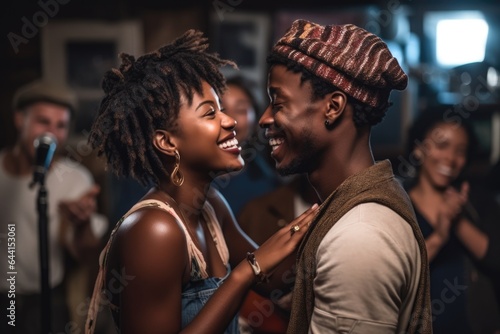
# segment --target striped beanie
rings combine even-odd
[[[387,106],[390,93],[392,89],[402,90],[406,88],[408,79],[396,59],[392,55],[387,46],[379,37],[363,29],[351,24],[323,26],[301,19],[295,21],[286,33],[274,46],[271,53],[294,61],[315,75],[329,82],[350,96],[372,107],[381,108]]]

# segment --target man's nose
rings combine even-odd
[[[268,105],[261,117],[259,121],[259,126],[262,128],[267,128],[271,126],[271,125],[274,121],[273,116],[271,111],[271,107],[272,106]]]

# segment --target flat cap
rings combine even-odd
[[[406,88],[408,79],[398,62],[393,56],[385,43],[377,36],[363,29],[352,24],[323,26],[304,20],[300,19],[295,21],[285,34],[273,47],[272,52],[295,62],[301,65],[315,75],[329,82],[352,97],[370,106],[379,108],[387,105],[390,93],[392,89],[402,90]]]
[[[22,109],[36,102],[50,102],[66,106],[71,109],[71,113],[75,111],[77,107],[77,98],[75,93],[66,87],[52,82],[41,80],[36,80],[19,88],[15,93],[13,98],[12,105],[14,110]]]

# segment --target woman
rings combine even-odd
[[[488,207],[488,212],[474,208],[469,199],[469,183],[463,180],[463,172],[474,149],[475,138],[472,129],[464,119],[435,109],[425,113],[415,122],[410,131],[411,161],[416,164],[417,174],[407,187],[425,240],[430,265],[431,285],[431,299],[433,314],[433,333],[463,333],[476,332],[480,328],[468,319],[475,317],[467,312],[474,308],[474,297],[481,306],[481,330],[493,331],[499,329],[498,319],[500,315],[491,294],[483,299],[475,290],[481,273],[470,269],[471,262],[484,272],[490,274],[499,270],[497,242],[491,240],[496,237],[491,227],[498,224],[498,214],[493,213],[495,209],[493,206]],[[487,286],[492,283],[486,280]]]
[[[208,43],[199,31],[190,30],[171,44],[135,60],[132,56],[122,55],[122,66],[106,73],[103,83],[105,94],[90,135],[90,142],[100,155],[106,155],[109,167],[119,175],[131,176],[145,184],[154,184],[153,188],[119,221],[101,257],[102,266],[96,285],[87,323],[87,330],[92,330],[102,288],[107,298],[117,327],[123,333],[238,333],[236,313],[247,291],[257,283],[271,279],[269,283],[260,285],[262,290],[285,289],[277,265],[291,255],[305,232],[316,208],[312,207],[286,227],[279,231],[257,250],[254,243],[245,237],[235,222],[231,212],[220,193],[210,188],[212,177],[218,173],[242,169],[243,163],[234,130],[235,121],[220,110],[219,97],[226,86],[218,67],[233,64],[207,52]]]
[[[270,158],[270,148],[268,144],[268,139],[258,135],[264,133],[257,131],[256,123],[258,108],[256,100],[251,90],[251,84],[242,77],[230,77],[226,82],[227,89],[221,99],[222,105],[226,113],[237,121],[235,129],[236,133],[236,137],[242,148],[241,154],[245,164],[244,169],[240,171],[216,180],[213,184],[222,194],[227,200],[236,218],[245,204],[254,198],[275,189],[279,183],[279,179],[271,164],[266,161],[266,157]]]

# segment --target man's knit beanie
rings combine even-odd
[[[322,26],[305,20],[296,20],[281,39],[274,46],[271,53],[294,61],[315,75],[330,83],[352,97],[372,107],[381,108],[387,106],[390,93],[393,89],[402,90],[406,88],[408,79],[398,62],[393,56],[384,42],[377,36],[363,29],[351,24]]]

